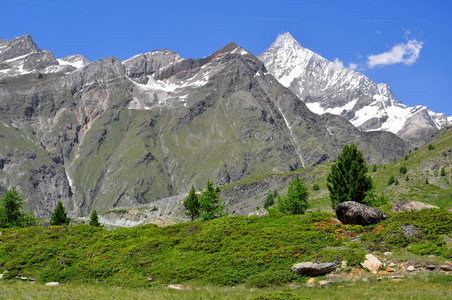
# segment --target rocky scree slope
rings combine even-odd
[[[407,153],[409,145],[392,133],[384,132],[365,133],[360,131],[342,117],[329,114],[319,115],[312,113],[300,99],[268,73],[262,62],[245,50],[231,43],[209,56],[201,59],[183,59],[176,53],[165,49],[138,55],[122,62],[113,56],[86,64],[81,56],[63,59],[74,66],[52,59],[47,67],[41,66],[21,72],[26,60],[43,61],[34,54],[42,52],[28,35],[1,44],[0,53],[6,66],[0,81],[0,124],[2,131],[0,150],[0,184],[3,190],[15,185],[25,195],[26,207],[42,217],[49,217],[59,199],[73,216],[87,216],[94,209],[102,211],[116,207],[132,207],[187,192],[192,184],[201,189],[208,178],[220,185],[235,182],[249,176],[288,171],[311,166],[335,159],[345,144],[356,143],[370,163],[386,163]]]
[[[400,137],[416,146],[421,146],[438,130],[450,124],[444,113],[434,113],[425,106],[409,107],[396,100],[390,86],[383,83],[378,84],[362,74],[336,64],[307,49],[303,48],[288,32],[279,36],[269,49],[257,56],[264,63],[269,72],[277,78],[281,84],[288,88],[304,101],[310,110],[319,114],[330,113],[342,116],[348,120],[362,131],[388,131],[396,134]]]

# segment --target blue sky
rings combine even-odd
[[[0,22],[0,38],[10,40],[19,35],[30,34],[41,48],[51,50],[57,58],[79,53],[95,60],[112,55],[124,60],[140,53],[165,48],[175,51],[185,58],[198,58],[206,56],[232,41],[254,54],[260,54],[270,46],[279,34],[289,32],[303,46],[332,61],[336,60],[347,67],[352,67],[379,83],[383,82],[391,85],[397,99],[410,106],[426,105],[436,112],[445,112],[448,116],[452,115],[451,87],[450,71],[452,67],[451,51],[452,47],[452,1],[380,0],[371,0],[249,1],[184,0],[174,1],[129,0],[125,1],[45,0],[0,0],[1,13]]]

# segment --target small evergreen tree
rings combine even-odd
[[[425,184],[429,184],[429,180],[427,179],[425,179]]]
[[[406,166],[401,166],[400,171],[401,174],[406,174],[407,173],[407,169]]]
[[[409,176],[407,175],[405,179],[407,181],[409,181]]]
[[[272,206],[275,202],[273,193],[269,193],[267,196],[263,207],[266,209]]]
[[[277,203],[278,210],[282,213],[287,215],[304,214],[309,207],[308,199],[309,193],[302,179],[297,175],[290,183],[288,189],[288,194],[284,197],[279,196]]]
[[[18,193],[13,186],[0,200],[0,227],[4,228],[15,227],[24,227],[31,226],[35,224],[35,219],[32,213],[22,213],[23,200],[23,196]]]
[[[59,225],[69,225],[70,219],[67,215],[67,214],[63,205],[61,201],[59,201],[51,217],[50,221],[50,225],[54,226]]]
[[[395,179],[393,175],[391,175],[388,181],[388,185],[390,185],[394,183],[395,181]]]
[[[360,150],[358,150],[356,145],[352,144],[353,145],[345,145],[341,153],[338,157],[337,162],[332,166],[327,178],[327,186],[330,192],[330,197],[332,204],[333,210],[339,202],[353,201],[362,203],[365,197],[367,192],[373,189],[373,183],[372,178],[367,175],[368,169],[364,158]]]
[[[377,171],[377,167],[375,164],[372,169],[372,172],[376,172]]]
[[[320,188],[318,184],[314,184],[313,186],[313,190],[316,191],[320,190]]]
[[[444,166],[441,170],[441,171],[440,175],[443,176],[447,175],[446,174]]]
[[[429,150],[434,150],[435,148],[433,144],[429,144],[428,149]]]
[[[220,199],[216,191],[213,186],[213,182],[209,178],[207,181],[207,188],[203,191],[199,201],[201,218],[204,220],[210,220],[224,216],[228,215],[228,211],[224,212],[225,203]]]
[[[102,226],[98,219],[97,211],[95,210],[93,210],[92,215],[91,213],[89,225],[92,226],[98,227],[102,227]]]
[[[396,179],[394,184],[396,185],[400,184],[399,183],[398,179]]]
[[[184,201],[184,205],[186,210],[185,214],[191,217],[192,222],[195,218],[199,217],[199,211],[200,207],[199,198],[195,191],[195,189],[193,184],[189,194],[185,200]]]

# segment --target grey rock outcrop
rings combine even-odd
[[[42,51],[28,55],[25,59],[24,62],[24,69],[28,71],[41,70],[42,70],[50,66],[54,66],[59,65],[58,61],[56,59],[53,54],[53,53],[48,50],[42,50]]]
[[[361,225],[363,226],[376,224],[384,220],[388,217],[385,213],[375,208],[367,206],[363,204],[357,202],[351,201],[340,203],[336,206],[335,211],[338,219],[344,224],[350,224]]]
[[[340,264],[333,262],[319,263],[305,262],[301,262],[303,263],[298,263],[293,265],[292,268],[292,272],[297,275],[318,276],[324,275],[329,273],[335,270],[339,265]]]
[[[40,51],[40,49],[29,34],[14,38],[12,41],[8,42],[3,41],[3,43],[6,47],[0,51],[0,62],[11,59],[21,56],[33,53],[36,53]]]
[[[393,205],[392,210],[393,212],[414,211],[418,211],[422,209],[430,209],[434,208],[435,209],[439,209],[439,207],[433,205],[418,201],[404,201],[402,202],[398,202]]]
[[[260,217],[269,216],[269,214],[267,210],[263,208],[259,208],[261,209],[255,211],[248,214],[248,217],[255,216]]]

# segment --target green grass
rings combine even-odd
[[[164,285],[156,285],[148,287],[131,287],[119,285],[76,283],[67,283],[52,287],[45,286],[41,284],[18,281],[0,281],[0,299],[18,300],[27,299],[43,300],[52,299],[90,299],[101,300],[114,299],[118,300],[141,299],[179,299],[183,300],[214,299],[266,299],[271,300],[282,299],[286,300],[295,299],[406,299],[449,299],[452,292],[451,275],[414,276],[406,278],[398,282],[394,282],[389,279],[385,279],[381,281],[376,281],[376,277],[370,277],[368,282],[363,282],[359,280],[338,282],[326,288],[315,287],[311,288],[300,285],[286,285],[261,289],[249,288],[243,286],[223,287],[208,285],[190,285],[190,290],[177,290],[169,289]]]

